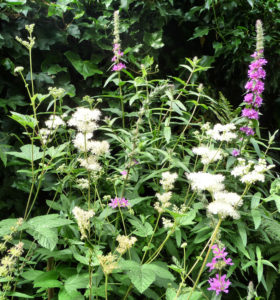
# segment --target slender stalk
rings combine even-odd
[[[108,276],[109,275],[105,274],[105,299],[108,300],[108,295],[107,291],[108,285]]]

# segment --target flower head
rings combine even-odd
[[[120,198],[116,197],[113,199],[111,199],[111,203],[109,203],[109,206],[113,208],[122,207],[129,207],[130,205],[130,203],[124,198]]]
[[[208,281],[210,285],[210,289],[209,287],[208,290],[212,290],[216,292],[216,295],[219,295],[220,292],[228,293],[228,288],[231,283],[229,280],[226,280],[226,275],[219,276],[221,275],[217,274],[216,275],[216,276],[212,278],[208,278],[210,279]]]

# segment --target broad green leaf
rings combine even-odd
[[[13,151],[11,152],[7,152],[5,153],[19,158],[21,158],[30,161],[35,161],[41,159],[43,156],[43,152],[40,152],[40,148],[34,145],[29,144],[21,147],[20,148],[21,152],[17,152]]]
[[[129,221],[136,229],[133,233],[138,236],[145,237],[152,235],[153,231],[153,229],[150,223],[145,222],[144,224],[139,220],[133,219],[129,219]]]
[[[133,269],[130,269],[127,274],[133,284],[137,290],[141,293],[142,293],[155,281],[156,277],[155,273],[153,272],[151,272],[149,265],[145,264],[141,266],[139,265],[135,265]]]
[[[33,129],[34,129],[38,122],[37,123],[36,119],[28,115],[24,115],[16,112],[11,112],[12,115],[11,118],[20,124],[25,127],[27,126],[32,128]]]
[[[75,290],[83,288],[87,288],[87,287],[89,283],[89,274],[87,273],[82,273],[84,274],[80,274],[69,277],[65,282],[65,283],[64,287],[68,294]]]
[[[82,300],[86,299],[82,296],[82,294],[76,290],[68,291],[65,289],[60,289],[58,296],[58,300]]]
[[[67,153],[62,151],[68,146],[68,143],[63,143],[65,144],[62,144],[57,147],[55,147],[53,146],[48,149],[46,153],[52,158],[56,158],[62,156],[66,154]]]
[[[16,224],[18,220],[19,219],[7,219],[0,221],[0,236],[3,236],[11,233],[11,227],[14,227]]]
[[[162,35],[163,31],[161,30],[153,33],[144,32],[144,41],[150,46],[155,49],[163,48],[164,44],[162,41]]]
[[[11,5],[24,5],[26,2],[26,0],[7,0],[3,1]]]
[[[52,228],[64,226],[73,223],[73,221],[61,217],[60,215],[56,214],[51,214],[47,215],[44,215],[35,217],[29,220],[27,223],[32,229],[35,228]]]
[[[153,262],[155,263],[147,264],[145,268],[145,269],[155,273],[156,276],[161,278],[171,280],[171,281],[175,280],[175,277],[171,274],[173,273],[169,272],[168,267],[165,263],[159,262]]]
[[[259,192],[258,192],[254,194],[251,201],[251,209],[253,209],[257,208],[258,204],[259,205],[261,197],[261,193]]]
[[[34,287],[48,288],[61,287],[62,287],[62,283],[59,281],[57,279],[59,275],[59,273],[58,272],[53,270],[54,271],[51,271],[45,272],[36,278],[35,277],[34,283]]]
[[[34,239],[43,247],[48,249],[52,251],[55,247],[58,241],[58,235],[56,230],[47,228],[37,227],[39,228],[35,228],[27,230],[27,234],[28,233],[33,236]]]
[[[64,54],[74,67],[76,70],[76,71],[80,73],[84,78],[85,79],[96,74],[103,74],[103,72],[102,71],[98,69],[98,67],[93,61],[89,60],[87,60],[83,61],[78,54],[71,51],[68,51],[64,53]]]
[[[33,281],[41,275],[45,273],[44,272],[39,270],[31,270],[33,269],[29,270],[21,274],[22,277],[27,280]]]

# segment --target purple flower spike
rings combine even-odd
[[[240,155],[240,150],[236,149],[233,149],[232,154],[232,156],[236,157]]]
[[[129,207],[130,205],[130,203],[124,198],[120,198],[116,197],[113,199],[111,199],[111,203],[109,203],[109,206],[113,208],[122,207]]]
[[[249,118],[250,119],[255,119],[257,120],[259,118],[258,111],[254,110],[256,109],[250,108],[244,108],[242,111],[242,116],[245,117]]]
[[[112,69],[112,71],[119,71],[126,68],[126,65],[122,63],[118,63],[114,65]]]
[[[220,292],[229,293],[228,288],[231,283],[229,280],[226,280],[226,275],[219,276],[221,275],[217,274],[216,273],[216,277],[212,278],[208,278],[210,279],[208,281],[210,285],[210,289],[209,287],[208,290],[212,290],[216,292],[216,295],[219,295]]]
[[[249,127],[242,127],[241,126],[240,131],[244,132],[247,136],[254,135],[255,134],[253,129]]]

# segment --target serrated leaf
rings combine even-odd
[[[14,151],[10,152],[6,152],[6,154],[7,154],[24,159],[30,161],[35,161],[41,159],[43,156],[43,152],[40,152],[40,148],[34,145],[29,144],[21,147],[20,148],[21,152],[16,152]]]
[[[68,219],[62,218],[60,215],[56,214],[51,214],[47,215],[44,215],[35,217],[29,220],[27,223],[31,228],[35,227],[38,228],[38,227],[43,228],[52,228],[59,227],[73,223],[73,221]]]
[[[78,54],[71,51],[68,51],[64,53],[64,54],[70,62],[73,65],[77,72],[79,72],[84,78],[85,79],[96,74],[103,74],[103,72],[102,71],[98,69],[98,67],[93,61],[89,60],[85,60],[83,61]]]
[[[65,282],[64,289],[69,293],[78,289],[84,288],[88,288],[87,287],[89,283],[89,274],[87,273],[83,273],[85,274],[80,274],[69,277]]]
[[[11,112],[12,115],[11,118],[20,124],[25,127],[27,126],[32,128],[33,129],[34,129],[38,122],[37,123],[36,119],[28,115],[24,115],[16,112]]]
[[[128,273],[128,276],[135,287],[140,293],[142,293],[155,281],[156,277],[155,273],[150,271],[149,265],[143,264],[145,265],[140,266],[139,264],[136,268],[136,264]]]
[[[57,232],[55,229],[44,228],[40,227],[39,228],[35,228],[27,230],[27,234],[28,233],[33,236],[34,239],[43,247],[48,249],[52,251],[55,247],[58,241],[58,237]]]
[[[252,209],[251,212],[255,228],[256,229],[258,229],[261,223],[261,213],[260,211],[256,209]]]

